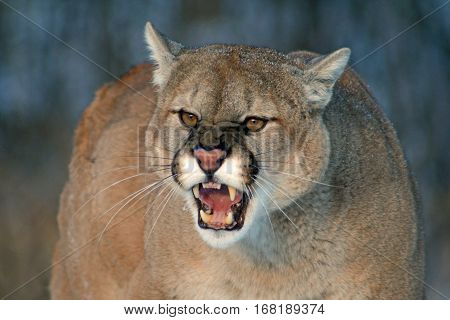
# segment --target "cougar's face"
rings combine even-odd
[[[173,178],[186,197],[187,204],[193,216],[196,227],[202,238],[210,245],[216,247],[227,247],[248,235],[259,241],[268,234],[271,225],[270,216],[283,214],[289,222],[294,223],[284,211],[284,207],[299,203],[297,199],[318,184],[328,164],[330,149],[327,129],[323,124],[321,114],[331,98],[333,86],[344,70],[350,55],[350,49],[343,48],[328,55],[302,61],[268,49],[245,46],[213,45],[190,50],[160,34],[150,22],[146,24],[145,36],[151,58],[155,63],[153,82],[158,88],[157,108],[146,135],[146,146],[152,153],[154,159],[169,160]],[[305,211],[299,206],[298,211]]]
[[[227,56],[204,60],[194,57],[181,58],[165,88],[160,92],[157,111],[151,125],[157,128],[147,139],[147,145],[154,155],[170,159],[172,177],[185,197],[187,205],[193,217],[196,228],[202,238],[211,246],[222,248],[230,246],[245,236],[251,235],[255,224],[270,226],[269,216],[276,210],[281,209],[312,186],[310,180],[319,179],[328,158],[327,136],[321,121],[302,111],[301,95],[293,82],[286,79],[287,75],[276,69],[259,71],[256,66],[247,66]],[[285,89],[281,95],[280,87]]]

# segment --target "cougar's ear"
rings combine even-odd
[[[343,72],[348,62],[350,56],[351,50],[347,48],[342,48],[328,55],[315,58],[307,65],[302,76],[303,78],[303,87],[306,98],[311,105],[316,108],[324,108],[330,101],[333,91],[333,86]]]
[[[172,67],[176,57],[180,52],[183,47],[182,45],[166,38],[166,37],[158,32],[150,22],[147,22],[145,29],[145,39],[150,52],[150,57],[157,66],[157,68],[154,72],[153,79],[153,83],[159,86],[160,90],[165,85],[170,75]]]

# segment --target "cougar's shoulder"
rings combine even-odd
[[[91,103],[84,111],[78,125],[75,130],[72,153],[69,168],[69,179],[65,186],[61,199],[61,208],[65,205],[69,194],[73,194],[75,185],[84,186],[81,190],[85,191],[92,177],[90,169],[96,161],[97,152],[96,151],[100,139],[105,136],[107,130],[123,124],[130,127],[137,128],[140,124],[144,125],[148,119],[150,113],[154,107],[154,91],[148,77],[152,74],[152,65],[145,63],[131,68],[128,72],[110,83],[104,84],[101,88],[96,91],[94,100]],[[60,209],[59,219],[66,217],[65,211]]]
[[[107,263],[113,261],[117,262],[128,252],[127,261],[120,267],[124,271],[111,276],[115,281],[107,281],[111,268],[105,268],[105,263],[95,250],[97,246],[93,240],[107,223],[106,217],[98,217],[109,207],[129,193],[142,182],[130,180],[129,184],[110,189],[102,193],[101,200],[94,197],[106,186],[130,175],[130,171],[126,172],[126,167],[137,166],[138,161],[137,148],[139,130],[146,125],[153,109],[155,96],[153,87],[149,80],[153,67],[149,64],[141,64],[134,67],[115,81],[104,85],[96,92],[94,100],[83,113],[74,135],[72,156],[69,166],[69,176],[61,195],[58,216],[60,235],[53,257],[55,265],[52,274],[51,288],[53,298],[101,297],[114,298],[116,279],[122,275],[122,279],[130,277],[133,270],[139,262],[142,255],[141,249],[138,244],[139,226],[136,220],[130,219],[114,230],[105,235],[107,246],[103,246],[101,252]],[[88,288],[82,287],[100,274],[105,275],[105,288]],[[94,263],[98,266],[98,270],[91,270]],[[81,260],[78,251],[84,256]],[[110,241],[115,237],[118,241]],[[67,259],[69,253],[71,258]]]
[[[87,107],[82,116],[79,124],[75,132],[73,161],[79,157],[90,159],[92,156],[93,148],[104,131],[105,127],[113,125],[116,121],[122,121],[137,115],[140,117],[150,112],[154,104],[154,94],[152,86],[149,81],[149,77],[152,73],[152,68],[151,64],[144,63],[136,66],[132,68],[125,74],[113,82],[104,85],[96,92],[94,101]]]

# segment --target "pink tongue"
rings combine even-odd
[[[241,197],[240,193],[236,194],[235,200],[231,202],[227,188],[222,187],[220,190],[216,189],[210,189],[200,188],[200,198],[202,202],[208,205],[212,209],[214,214],[225,214],[230,210],[232,205],[240,201]]]
[[[227,213],[231,207],[232,203],[229,198],[228,194],[225,194],[219,190],[213,189],[202,189],[200,193],[200,197],[201,201],[208,205],[213,211],[213,213]]]

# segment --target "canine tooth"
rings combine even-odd
[[[212,215],[210,215],[206,214],[203,210],[200,210],[201,219],[206,223],[209,223],[211,221],[212,217]]]
[[[233,220],[233,216],[232,212],[228,212],[226,216],[225,222],[227,225],[231,225],[232,224],[234,219]]]
[[[236,195],[236,189],[234,187],[228,186],[229,195],[232,202],[233,200],[234,202]]]
[[[193,190],[192,188],[195,198],[199,198],[199,186],[197,183],[193,188]]]

